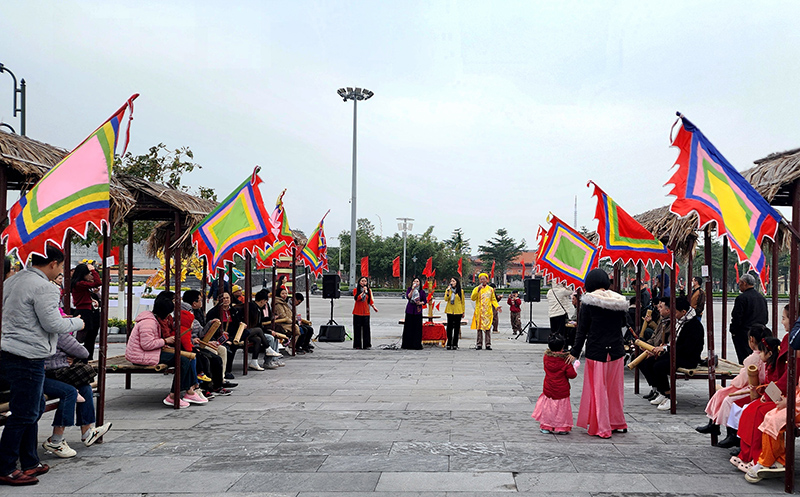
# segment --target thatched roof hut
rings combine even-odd
[[[26,190],[34,185],[43,175],[64,158],[68,154],[67,150],[34,140],[28,137],[4,132],[0,132],[0,165],[6,173],[7,188],[11,190]],[[122,220],[134,206],[135,201],[131,194],[112,176],[110,190],[110,216],[112,224],[119,224]]]
[[[698,222],[697,215],[693,213],[685,218],[680,218],[669,210],[669,206],[664,206],[633,216],[639,223],[658,238],[665,246],[670,247],[675,244],[674,248],[676,255],[684,257],[693,252],[697,239],[696,229]]]

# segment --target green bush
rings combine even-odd
[[[125,320],[117,318],[110,318],[108,321],[108,327],[116,327],[121,329],[125,329],[127,326],[127,320]]]

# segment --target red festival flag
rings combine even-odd
[[[463,272],[463,267],[462,265],[463,261],[463,257],[458,260],[458,264],[457,271],[460,277],[463,277],[462,270]]]
[[[361,276],[364,277],[369,278],[369,260],[368,256],[361,258]]]
[[[395,277],[400,277],[400,257],[398,256],[393,260],[392,265],[392,276]]]
[[[429,257],[427,261],[424,269],[422,273],[426,278],[430,278],[434,274],[432,267],[432,257]]]
[[[524,280],[525,276],[525,263],[523,259],[521,259],[521,264],[522,268],[521,279]]]
[[[491,279],[489,280],[494,281],[495,273],[495,267],[496,263],[494,260],[491,267],[490,278]]]
[[[740,276],[738,264],[735,264],[736,277],[736,281],[738,282],[740,278]]]
[[[651,276],[646,267],[645,266],[644,272],[643,282],[649,282],[651,278]]]

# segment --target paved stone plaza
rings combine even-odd
[[[283,496],[489,496],[513,493],[524,495],[652,495],[667,494],[735,496],[782,493],[782,479],[752,485],[728,461],[728,451],[710,446],[708,437],[695,433],[693,427],[704,422],[703,409],[708,394],[706,381],[679,382],[677,416],[660,411],[633,393],[633,374],[627,374],[626,409],[629,432],[604,441],[577,429],[568,436],[544,435],[530,416],[541,390],[543,345],[509,340],[508,315],[501,315],[501,333],[493,335],[493,351],[473,351],[475,333],[464,328],[460,351],[427,346],[423,351],[381,350],[378,346],[399,341],[404,300],[383,298],[377,300],[380,312],[373,316],[374,350],[352,351],[352,342],[317,344],[315,353],[286,359],[287,367],[241,376],[241,361],[237,361],[237,387],[230,397],[219,397],[204,406],[175,411],[161,404],[171,379],[160,375],[134,376],[133,390],[123,390],[123,375],[110,375],[106,419],[114,424],[103,444],[88,448],[81,446],[77,429],[67,430],[67,440],[79,455],[66,461],[44,453],[41,459],[53,467],[37,486],[16,489],[0,487],[0,495],[158,495],[167,494]],[[328,321],[329,302],[312,297],[314,326]],[[351,298],[337,302],[336,320],[350,328]],[[577,413],[583,373],[573,383],[572,405]],[[40,425],[40,439],[49,435],[53,413],[46,413]],[[536,303],[534,320],[544,326],[546,305]],[[109,355],[121,354],[124,346],[113,343]]]

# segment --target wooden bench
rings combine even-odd
[[[174,365],[169,365],[161,363],[152,366],[140,365],[134,364],[127,360],[124,355],[107,357],[106,362],[106,374],[126,374],[125,385],[125,389],[131,389],[131,374],[161,374],[165,375],[174,373]],[[97,369],[99,366],[97,359],[89,363]]]
[[[10,402],[5,402],[0,404],[0,426],[4,426],[10,414]],[[45,394],[46,405],[45,403],[45,412],[56,410],[60,403],[60,399],[58,398],[51,399]],[[97,393],[97,383],[96,381],[91,384],[94,393]],[[8,391],[4,391],[3,394],[8,394]],[[86,401],[90,401],[92,399],[86,399]]]

